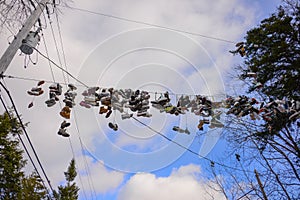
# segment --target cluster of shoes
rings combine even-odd
[[[75,98],[77,94],[75,91],[77,88],[72,84],[68,84],[68,89],[66,93],[64,93],[65,99],[62,101],[66,104],[65,105],[60,112],[60,114],[62,117],[66,119],[70,119],[71,111],[71,107],[72,109],[75,105]]]
[[[37,87],[30,88],[32,89],[26,92],[28,93],[28,94],[32,96],[39,96],[43,94],[44,92],[42,88],[40,86],[44,84],[46,82],[44,81],[40,81],[37,83]]]
[[[64,137],[68,137],[70,136],[69,132],[68,134],[66,128],[70,126],[70,123],[65,121],[65,120],[61,123],[58,133],[58,135],[60,135]]]
[[[157,99],[156,100],[156,97],[154,101],[151,101],[152,107],[153,107],[160,110],[160,112],[165,112],[171,114],[173,114],[177,116],[180,114],[185,114],[184,110],[186,110],[185,104],[180,103],[180,101],[177,102],[177,106],[172,105],[170,101],[171,101],[168,91],[167,91]]]
[[[41,86],[42,85],[46,82],[44,81],[40,81],[38,82],[36,87],[31,88],[31,90],[28,90],[27,93],[32,96],[39,96],[43,94],[44,92]],[[31,108],[33,106],[33,102],[31,102],[28,106],[28,108]]]
[[[239,53],[241,57],[245,56],[246,54],[244,46],[244,42],[240,42],[235,45],[236,46],[236,50],[230,51],[229,52],[235,55],[235,54]]]
[[[269,103],[264,106],[262,105],[260,109],[260,113],[264,113],[262,115],[263,119],[267,122],[267,127],[270,133],[281,129],[283,124],[287,123],[289,125],[293,122],[300,118],[300,101],[294,100],[288,101],[290,100],[275,100],[271,99]],[[299,124],[298,122],[298,126],[300,126]]]
[[[233,114],[238,117],[243,117],[247,115],[250,115],[250,118],[253,120],[260,119],[259,115],[258,114],[260,113],[259,109],[255,108],[254,105],[259,103],[258,102],[255,98],[249,98],[243,95],[236,98],[228,97],[225,101],[229,109],[226,114]]]
[[[131,93],[130,100],[125,105],[125,107],[129,108],[132,112],[137,112],[137,117],[150,117],[153,115],[148,112],[149,108],[150,110],[149,102],[150,96],[148,92],[144,91],[137,90]]]
[[[82,94],[84,98],[84,100],[80,102],[80,105],[87,108],[91,108],[93,106],[99,106],[99,100],[100,100],[99,96],[97,92],[100,88],[98,87],[91,87],[89,88],[82,93]]]
[[[300,101],[292,100],[293,101],[285,100],[275,100],[271,99],[265,106],[265,102],[259,103],[255,98],[249,98],[245,96],[240,96],[236,98],[228,97],[225,101],[225,106],[229,109],[227,114],[232,114],[238,117],[243,117],[249,115],[252,120],[258,120],[262,118],[266,121],[268,125],[268,129],[270,133],[277,130],[280,130],[282,124],[286,122],[289,124],[295,121],[300,118]],[[260,104],[260,107],[254,107],[255,104]]]
[[[46,103],[47,107],[51,107],[55,105],[58,100],[59,102],[59,97],[62,93],[62,86],[58,83],[53,83],[53,84],[49,86],[49,99],[44,102]]]
[[[78,94],[74,91],[78,89],[72,84],[68,84],[68,89],[66,93],[64,93],[65,99],[63,101],[67,107],[72,108],[76,105],[75,102],[75,98],[77,95]]]

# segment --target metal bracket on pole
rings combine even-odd
[[[15,55],[17,51],[20,47],[22,43],[22,40],[25,39],[31,29],[37,21],[44,9],[46,5],[50,0],[41,0],[36,7],[36,8],[28,18],[22,28],[15,37],[11,44],[9,46],[6,50],[2,56],[0,60],[0,74],[3,74],[7,69],[12,60]]]

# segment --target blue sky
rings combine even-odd
[[[225,76],[234,66],[242,61],[239,57],[234,57],[227,52],[234,47],[234,43],[244,39],[245,33],[274,11],[280,0],[252,1],[248,0],[184,1],[128,1],[75,1],[70,6],[181,30],[234,42],[232,43],[178,32],[93,14],[63,7],[59,21],[68,71],[90,86],[142,89],[157,93],[168,90],[177,94],[204,94],[218,100],[224,98],[224,94],[232,88],[235,82]],[[6,82],[25,120],[30,122],[28,128],[35,146],[54,186],[63,182],[63,172],[74,155],[80,175],[76,180],[81,188],[80,199],[130,200],[141,199],[180,199],[185,194],[186,199],[194,199],[201,194],[203,199],[207,198],[204,188],[209,184],[207,169],[209,168],[210,162],[195,155],[168,141],[132,120],[122,121],[118,112],[109,120],[98,114],[98,109],[87,109],[77,106],[72,112],[70,134],[70,140],[59,137],[56,133],[62,119],[58,116],[59,106],[49,109],[44,105],[47,95],[34,99],[34,107],[29,111],[26,106],[32,99],[25,92],[37,83],[15,79],[11,79]],[[222,130],[207,130],[207,134],[200,136],[201,132],[197,131],[198,118],[194,115],[189,115],[178,118],[151,110],[153,117],[142,121],[179,143],[215,161],[219,161],[229,166],[234,165],[233,158],[224,158],[227,144],[218,136]],[[37,79],[53,80],[47,62],[40,57],[37,66],[31,65],[23,69],[24,56],[16,56],[6,74],[22,77],[29,77]],[[50,56],[55,62],[60,63],[48,21],[47,28],[43,30]],[[193,133],[190,135],[181,135],[171,130],[174,125],[186,126]],[[53,14],[52,19],[60,54],[62,56],[61,43],[59,39],[56,19]],[[112,120],[116,121],[121,129],[117,132],[110,131],[106,124]],[[54,76],[57,81],[64,82],[61,70],[54,69]],[[10,36],[9,30],[0,35],[3,45]],[[225,199],[222,195],[214,191],[209,191],[218,199]],[[39,50],[45,52],[44,40],[40,42]],[[8,46],[0,46],[1,54]],[[84,87],[78,87],[78,94],[83,91]],[[171,95],[173,101],[180,96]],[[74,149],[74,154],[71,152],[70,143]],[[32,166],[28,165],[27,171],[32,170]],[[77,103],[81,100],[80,94]]]

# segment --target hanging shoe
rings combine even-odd
[[[200,120],[198,126],[197,126],[199,130],[203,131],[201,130],[203,130],[204,120]]]
[[[99,112],[99,114],[103,114],[108,112],[108,108],[106,108],[103,106],[101,106]]]
[[[40,86],[44,84],[46,82],[42,80],[38,82],[37,85],[38,86]]]
[[[90,95],[94,95],[96,92],[96,91],[100,89],[99,87],[91,87],[87,89],[88,94]]]
[[[28,94],[34,96],[39,96],[45,92],[42,90],[38,91],[39,92],[35,91],[27,91]]]
[[[81,106],[87,108],[91,108],[91,106],[84,101],[82,101],[78,104]]]
[[[69,137],[70,136],[66,131],[66,129],[62,129],[60,128],[58,132],[58,135],[60,135],[64,137]]]
[[[55,98],[56,97],[56,93],[54,92],[49,92],[49,99]]]
[[[171,129],[174,131],[180,132],[179,131],[180,128],[177,126],[175,126]]]
[[[53,89],[56,90],[57,88],[57,83],[54,83],[50,85],[49,88],[49,89]]]
[[[109,110],[106,114],[105,118],[109,118],[112,113],[112,110]]]
[[[34,87],[30,90],[33,92],[39,92],[43,89],[39,87],[38,87]]]
[[[189,134],[190,134],[190,131],[186,128],[184,131],[184,133]]]
[[[68,99],[64,99],[63,101],[65,104],[65,106],[67,106],[71,108],[73,108],[74,105],[75,107],[75,102],[73,101]]]
[[[33,102],[32,102],[28,105],[28,109],[29,108],[33,107]]]
[[[69,107],[68,106],[64,106],[66,107],[63,107],[60,113],[60,115],[66,119],[70,119],[70,115],[71,111]]]
[[[74,91],[69,91],[63,94],[65,95],[63,96],[68,97],[74,99],[75,99],[75,98],[77,95],[78,94]]]
[[[69,83],[68,86],[70,89],[71,91],[72,89],[72,91],[77,89],[77,87],[73,84]]]
[[[132,118],[130,117],[134,117],[133,116],[132,112],[131,114],[127,113],[123,114],[122,113],[121,118],[122,120]]]
[[[49,88],[51,92],[55,92],[57,96],[58,95],[61,95],[62,93],[62,87],[59,83],[55,83],[51,85],[50,84]]]
[[[87,90],[84,90],[82,94],[84,96],[88,96],[89,95]]]
[[[118,125],[116,124],[114,124],[110,122],[109,123],[108,125],[110,129],[111,127],[112,130],[117,131],[118,129]]]
[[[184,130],[177,126],[174,126],[172,130],[180,133],[186,133],[185,130]]]
[[[55,99],[53,98],[50,99],[45,101],[45,102],[47,106],[47,107],[51,107],[55,105],[56,103]]]
[[[70,123],[65,121],[65,119],[61,124],[60,128],[63,129],[70,126]]]
[[[143,101],[142,99],[142,105],[147,105],[145,106],[149,105],[149,100],[144,99]]]

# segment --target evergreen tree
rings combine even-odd
[[[245,48],[246,50],[246,56],[244,69],[240,77],[244,80],[247,79],[247,72],[255,72],[257,77],[256,78],[257,82],[261,82],[263,86],[261,92],[269,98],[282,99],[294,99],[299,100],[300,92],[300,8],[299,1],[289,1],[285,8],[281,6],[276,13],[272,14],[272,16],[263,20],[258,27],[252,29],[247,32]],[[250,92],[254,90],[254,87],[250,87]]]
[[[24,177],[24,173],[21,169],[25,166],[26,162],[23,158],[22,154],[23,152],[19,147],[19,142],[16,136],[20,131],[19,126],[15,118],[11,119],[7,113],[3,114],[5,115],[0,115],[0,199],[16,199],[21,192],[22,188],[21,184]]]
[[[40,178],[36,173],[32,173],[31,175],[27,177],[22,179],[22,190],[18,199],[27,200],[36,200],[47,199],[47,192],[45,189],[41,179]]]
[[[65,171],[64,173],[67,184],[66,182],[66,186],[59,186],[58,188],[58,192],[54,192],[54,197],[58,200],[77,200],[78,198],[78,194],[79,188],[74,181],[77,175],[75,163],[75,161],[76,160],[72,159],[69,166],[66,173]]]
[[[5,113],[2,115],[0,115],[0,199],[3,200],[19,199],[22,200],[37,200],[46,199],[46,190],[43,185],[42,181],[36,173],[33,173],[29,176],[27,178],[22,170],[26,163],[26,161],[23,157],[23,150],[20,149],[19,139],[16,135],[22,133],[19,122],[16,118],[12,117],[12,113]]]

